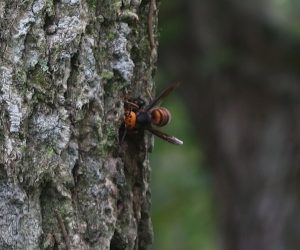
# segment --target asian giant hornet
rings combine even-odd
[[[144,101],[138,98],[129,98],[124,101],[124,107],[125,111],[123,124],[122,125],[124,130],[121,142],[122,143],[128,131],[147,130],[153,134],[166,141],[173,144],[180,145],[184,143],[177,138],[173,136],[169,135],[153,127],[163,127],[171,121],[171,114],[169,110],[163,107],[156,106],[161,100],[167,96],[176,88],[178,83],[167,88],[159,95],[155,98],[146,106]]]

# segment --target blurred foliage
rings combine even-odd
[[[300,8],[300,1],[298,0],[270,0],[268,5],[266,7],[267,13],[270,20],[276,27],[281,29],[285,31],[288,36],[292,36],[299,41],[300,37],[300,31],[299,24],[300,18],[299,14]]]
[[[162,4],[160,5],[159,24],[159,44],[167,44],[172,40],[179,40],[184,32],[184,30],[187,26],[186,20],[182,17],[184,16],[179,13],[178,12],[178,7],[182,2],[182,0],[164,0]]]
[[[154,229],[154,250],[209,250],[218,249],[219,242],[217,228],[217,209],[214,201],[212,177],[209,171],[209,166],[205,166],[205,160],[198,140],[190,119],[191,115],[175,92],[180,92],[180,87],[162,103],[171,111],[173,118],[171,124],[161,129],[185,141],[182,146],[175,146],[156,138],[154,150],[151,155],[152,175],[152,194],[153,198],[152,211],[152,217]],[[300,35],[299,20],[300,0],[265,0],[260,3],[256,0],[257,8],[261,8],[264,18],[268,19],[270,25],[285,32],[289,36],[294,36],[298,40]],[[186,28],[194,29],[198,27],[187,27],[187,22],[180,11],[180,5],[185,3],[181,0],[163,0],[160,6],[159,31],[159,42],[162,47],[181,39]],[[208,54],[206,58],[201,57],[199,61],[193,62],[190,66],[195,68],[196,72],[215,72],[219,68],[226,67],[237,59],[235,52],[225,47]],[[159,69],[157,82],[160,90],[162,79],[165,84],[172,81],[165,76],[166,72],[161,72],[165,65],[159,65]],[[245,7],[252,5],[251,1],[245,1]],[[197,0],[189,0],[192,2]]]
[[[172,93],[163,103],[163,106],[168,107],[172,114],[172,122],[161,130],[175,136],[184,141],[183,146],[175,146],[159,139],[155,137],[155,147],[151,155],[152,175],[152,191],[153,199],[152,216],[155,234],[154,247],[155,250],[185,250],[183,249],[196,250],[200,249],[211,250],[216,249],[216,239],[215,212],[212,190],[212,179],[208,169],[203,164],[204,160],[189,118],[189,113],[184,107],[176,93]]]
[[[164,100],[162,106],[166,107],[172,112],[172,121],[167,126],[160,129],[184,141],[183,146],[175,146],[159,139],[155,137],[155,146],[151,155],[152,175],[152,218],[154,230],[154,250],[216,250],[218,242],[216,228],[216,211],[214,201],[212,182],[212,178],[208,167],[204,165],[204,160],[198,140],[190,119],[190,114],[177,94],[183,86],[179,86],[174,92]],[[178,40],[184,31],[184,27],[187,25],[181,15],[174,15],[174,12],[180,3],[180,0],[166,0],[161,4],[160,24],[159,29],[160,35],[159,39],[161,44],[167,44],[171,41]],[[170,80],[160,68],[157,73],[157,85],[160,90],[166,87]]]

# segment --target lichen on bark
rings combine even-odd
[[[152,229],[150,217],[150,168],[147,156],[150,144],[147,136],[139,135],[123,147],[118,145],[118,129],[122,121],[123,111],[122,99],[125,95],[146,96],[146,91],[152,91],[153,60],[149,60],[149,45],[147,35],[147,19],[148,5],[139,1],[126,1],[42,0],[12,1],[5,0],[0,3],[0,46],[1,50],[0,73],[1,90],[0,149],[0,249],[146,249],[152,243]],[[138,19],[123,18],[126,11],[132,12]]]

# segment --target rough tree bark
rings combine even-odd
[[[120,150],[118,143],[118,131],[123,115],[123,106],[122,99],[125,95],[144,96],[153,90],[152,77],[155,60],[154,49],[148,37],[149,1],[63,0],[5,0],[0,3],[1,50],[0,73],[1,90],[0,151],[0,249],[145,249],[152,243],[152,227],[149,215],[150,203],[150,190],[149,186],[150,168],[147,154],[152,141],[141,135],[129,142]],[[156,32],[156,13],[152,12],[150,28]]]

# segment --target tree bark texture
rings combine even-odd
[[[1,88],[0,151],[0,249],[146,249],[152,243],[152,227],[149,215],[150,205],[150,168],[147,154],[152,141],[142,135],[133,136],[132,140],[119,147],[118,142],[118,134],[123,115],[123,97],[128,95],[148,98],[146,94],[152,91],[152,77],[156,53],[151,53],[147,28],[148,24],[149,1],[112,1],[100,0],[96,1],[72,0],[5,0],[0,3],[1,48],[0,75]],[[153,12],[151,28],[156,32],[156,12]]]
[[[188,24],[185,28],[182,41],[161,47],[160,57],[166,59],[165,64],[176,78],[183,78],[185,82],[182,87],[183,96],[191,113],[201,144],[204,148],[215,178],[217,201],[220,205],[220,215],[222,239],[219,249],[234,250],[280,250],[295,249],[299,247],[299,191],[300,119],[299,56],[300,50],[299,41],[295,42],[282,32],[274,28],[263,13],[262,8],[258,11],[245,5],[243,1],[235,1],[231,0],[215,1],[199,0],[201,1],[189,1],[178,8],[178,12],[186,18]]]

